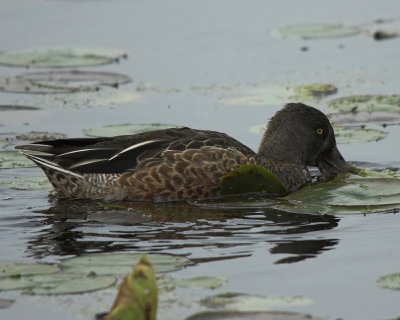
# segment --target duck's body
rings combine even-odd
[[[335,175],[344,169],[345,163],[336,147],[333,130],[325,116],[319,110],[300,104],[289,104],[272,118],[257,153],[228,135],[219,132],[186,128],[175,128],[109,138],[85,138],[44,141],[27,145],[19,146],[29,158],[42,168],[59,195],[67,197],[112,200],[157,200],[168,201],[213,198],[218,197],[220,179],[234,169],[245,164],[258,164],[270,170],[282,183],[288,192],[295,191],[311,180],[307,165],[318,165],[323,173],[330,176]],[[297,144],[305,142],[303,146]]]

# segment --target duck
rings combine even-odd
[[[309,183],[312,179],[308,166],[317,167],[324,178],[330,179],[347,170],[348,166],[337,147],[333,127],[324,113],[313,107],[297,102],[285,104],[270,120],[263,135],[257,152],[225,133],[215,131],[194,129],[186,127],[163,129],[134,134],[111,137],[83,138],[71,138],[42,141],[16,146],[16,148],[43,170],[58,197],[112,201],[185,201],[218,198],[220,194],[220,183],[222,178],[234,170],[244,165],[254,164],[269,170],[282,184],[287,193],[294,192]]]

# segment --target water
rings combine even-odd
[[[110,47],[127,51],[129,59],[118,64],[89,68],[94,70],[119,72],[133,77],[133,83],[118,89],[141,95],[137,101],[101,106],[74,105],[74,97],[67,97],[67,104],[59,106],[52,97],[0,93],[2,104],[19,102],[44,107],[41,111],[7,111],[0,114],[0,132],[48,131],[65,133],[69,136],[82,136],[84,128],[123,123],[166,123],[224,131],[255,149],[261,136],[247,131],[250,127],[260,124],[273,115],[280,105],[252,106],[230,106],[223,103],[223,99],[257,86],[289,83],[326,82],[335,84],[339,89],[337,96],[352,94],[398,94],[398,56],[400,39],[377,42],[364,35],[346,38],[304,41],[296,39],[287,40],[272,36],[270,30],[290,24],[316,22],[338,22],[346,24],[363,24],[378,18],[391,18],[400,5],[395,1],[364,1],[362,5],[343,1],[304,1],[294,4],[290,1],[127,1],[20,1],[3,0],[0,15],[0,36],[3,50],[59,46]],[[375,281],[382,275],[399,271],[399,215],[394,213],[381,213],[329,216],[287,213],[267,208],[212,208],[183,204],[135,204],[131,210],[102,210],[90,203],[54,201],[46,190],[20,191],[1,187],[0,192],[0,263],[36,261],[57,262],[63,258],[89,252],[158,252],[189,256],[196,264],[173,274],[176,278],[203,275],[225,276],[229,281],[220,291],[234,291],[274,296],[302,295],[315,301],[310,306],[282,307],[278,309],[302,312],[334,319],[391,319],[400,315],[398,292],[380,288]],[[12,297],[17,301],[12,307],[0,310],[0,319],[46,318],[71,319],[91,319],[95,313],[109,309],[115,291],[107,291],[98,293],[63,297],[28,297],[16,292],[0,292],[0,298]],[[400,167],[399,126],[390,126],[387,138],[377,142],[339,145],[339,149],[347,160],[365,162],[367,167]],[[159,319],[183,319],[201,308],[187,303],[184,290],[179,305],[161,304]],[[43,174],[36,168],[0,170],[0,179],[27,175],[38,176]],[[29,70],[0,67],[2,76],[21,73]],[[205,290],[193,290],[189,295],[198,299],[215,293]],[[152,88],[138,92],[145,85]],[[305,44],[309,51],[300,50]]]

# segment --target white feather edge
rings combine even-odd
[[[76,173],[72,171],[62,168],[55,163],[41,158],[34,155],[29,154],[27,153],[21,152],[19,153],[23,154],[30,159],[36,163],[37,163],[43,166],[44,167],[69,175],[82,179],[84,178],[83,176]]]
[[[130,146],[121,151],[110,158],[109,159],[110,162],[112,160],[124,153],[134,149],[140,147],[144,145],[151,144],[162,140],[149,140],[147,141],[141,142]]]

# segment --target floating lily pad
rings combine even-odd
[[[356,96],[351,96],[339,98],[332,100],[328,103],[328,106],[343,113],[370,112],[376,112],[380,111],[389,112],[400,112],[400,95],[354,95]]]
[[[10,299],[0,299],[0,309],[1,309],[7,308],[14,304],[15,301]]]
[[[377,281],[378,285],[383,288],[394,290],[400,290],[400,273],[392,273],[394,274],[390,274],[380,277]]]
[[[67,135],[66,135],[62,133],[51,132],[43,131],[44,132],[38,131],[33,131],[29,132],[20,134],[17,134],[15,138],[18,140],[34,141],[51,140],[62,139],[67,138]]]
[[[3,178],[0,182],[0,187],[2,187],[10,189],[21,190],[41,190],[45,189],[47,190],[51,188],[49,181],[45,178],[43,176],[37,177],[25,176],[27,177],[20,176],[16,176],[11,179],[7,180]]]
[[[341,175],[334,180],[329,182],[314,184],[305,187],[283,198],[280,204],[275,205],[276,208],[289,212],[308,213],[334,214],[361,213],[377,212],[396,209],[400,208],[400,177],[397,172],[387,171],[383,172],[363,171],[358,175]]]
[[[385,138],[387,136],[387,132],[381,130],[369,128],[357,127],[335,127],[334,128],[336,140],[338,144],[352,143],[363,142],[367,142],[378,141]]]
[[[18,152],[14,151],[0,151],[0,169],[16,168],[27,167],[35,167],[35,164],[24,156]]]
[[[46,274],[51,274],[60,270],[57,265],[48,264],[30,263],[16,263],[13,264],[0,265],[0,278],[5,277],[17,277],[29,275]]]
[[[90,254],[63,260],[60,266],[65,272],[72,273],[83,273],[85,274],[93,272],[99,275],[125,275],[131,271],[133,265],[137,263],[142,255],[138,254],[123,253],[115,254],[102,254]],[[157,273],[170,272],[179,270],[190,264],[190,262],[187,258],[169,255],[157,254],[149,254],[148,257]]]
[[[216,309],[220,309],[240,311],[266,311],[272,308],[292,306],[306,306],[312,304],[313,300],[300,296],[276,297],[267,297],[263,296],[231,292],[226,292],[215,295],[202,300],[200,303],[209,308]]]
[[[190,288],[192,288],[217,289],[224,285],[227,281],[225,278],[219,277],[211,277],[204,276],[200,277],[196,277],[183,279],[177,279],[173,282],[179,287]]]
[[[261,193],[274,194],[274,195],[287,193],[287,191],[282,184],[280,180],[273,175],[269,170],[260,166],[253,164],[247,164],[233,170],[229,173],[221,178],[220,183],[220,195],[227,195],[249,193]]]
[[[0,111],[33,111],[40,110],[40,108],[39,107],[20,105],[13,105],[9,104],[11,105],[0,105]]]
[[[316,317],[312,316],[308,314],[295,313],[291,312],[279,311],[249,311],[245,312],[237,311],[217,311],[213,312],[207,311],[205,312],[197,313],[185,319],[188,320],[321,320],[324,318]]]
[[[386,111],[368,112],[362,111],[360,112],[339,113],[329,114],[328,117],[333,124],[341,124],[366,123],[394,124],[400,123],[400,112],[384,112]]]
[[[85,135],[95,137],[105,137],[121,135],[142,133],[148,131],[164,129],[172,128],[176,128],[179,126],[167,124],[153,123],[149,123],[147,124],[130,124],[110,125],[98,128],[92,128],[84,129],[83,131]]]
[[[59,68],[82,67],[108,64],[116,62],[123,58],[127,58],[127,54],[116,50],[96,48],[45,48],[41,49],[32,49],[20,51],[12,51],[0,52],[0,64],[8,66],[21,67],[48,68]]]
[[[359,27],[353,26],[346,26],[339,24],[300,24],[290,26],[282,27],[277,30],[280,35],[285,38],[290,37],[295,37],[305,39],[311,39],[332,38],[352,36],[359,34],[361,31]]]
[[[0,91],[19,93],[42,94],[65,93],[70,93],[86,91],[95,91],[99,90],[101,86],[107,86],[116,87],[130,82],[131,78],[122,74],[107,72],[92,71],[70,70],[63,71],[61,70],[55,70],[51,71],[47,71],[21,74],[13,77],[0,78]]]
[[[267,85],[250,87],[237,97],[222,99],[223,102],[229,105],[281,105],[286,103],[289,101],[314,101],[337,92],[337,88],[333,84],[315,83],[307,83],[309,84],[291,85]]]

